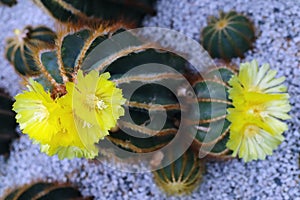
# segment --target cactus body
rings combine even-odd
[[[38,68],[32,56],[34,53],[35,48],[43,49],[44,48],[50,48],[54,46],[56,35],[52,30],[44,26],[39,26],[35,27],[27,26],[22,31],[18,30],[15,31],[16,36],[11,38],[7,38],[7,43],[5,55],[8,60],[15,68],[18,73],[22,75],[35,75],[40,73]]]
[[[220,103],[213,102],[217,107],[224,104],[223,110],[213,115],[210,113],[211,105],[210,99],[218,98],[212,96],[207,89],[207,85],[215,90],[226,91],[227,87],[221,78],[226,82],[231,76],[233,72],[226,68],[213,70],[206,75],[207,78],[212,77],[206,81],[199,81],[194,84],[194,90],[198,96],[199,102],[181,108],[176,95],[171,91],[163,86],[168,82],[176,92],[182,87],[186,62],[177,55],[170,53],[156,50],[157,47],[145,43],[133,35],[127,32],[122,33],[122,37],[116,37],[111,39],[109,33],[113,35],[124,30],[118,26],[107,28],[101,27],[96,30],[86,28],[75,31],[60,33],[55,48],[51,48],[47,50],[42,50],[33,55],[40,74],[32,77],[42,84],[46,90],[50,90],[53,97],[62,96],[64,89],[64,83],[68,81],[76,81],[76,73],[80,68],[85,74],[94,69],[101,73],[106,72],[110,72],[112,80],[123,90],[123,94],[127,101],[125,107],[125,116],[118,120],[118,128],[112,130],[107,139],[122,148],[134,152],[143,153],[152,152],[163,147],[173,139],[177,132],[178,124],[182,111],[191,112],[189,115],[193,115],[193,106],[199,106],[201,117],[199,121],[193,121],[189,124],[193,128],[200,126],[206,127],[212,123],[216,124],[226,117],[226,108],[230,103],[225,95]],[[226,150],[226,144],[229,124],[226,120],[222,132],[226,133],[226,137],[223,135],[213,136],[214,141],[219,140],[209,145],[218,144],[212,152],[223,155]],[[93,50],[97,45],[101,45],[104,40],[113,45],[114,48],[109,48],[104,46],[96,53],[97,60],[84,60],[91,54],[95,54]],[[202,144],[204,135],[199,129],[194,144],[198,149]],[[139,71],[132,72],[130,71],[146,63],[152,63],[147,66],[147,72]],[[161,64],[166,65],[179,72],[179,75],[171,71],[163,71],[158,65]],[[166,121],[161,127],[159,119],[164,115],[165,111],[167,115]],[[213,74],[217,72],[221,74],[220,79],[216,80]],[[128,89],[132,87],[136,88],[132,95]],[[213,128],[209,135],[215,133]],[[128,130],[131,134],[127,134]],[[130,43],[123,42],[130,41]]]
[[[192,115],[195,106],[198,106],[200,111],[200,118],[196,121],[188,120],[187,124],[189,125],[190,130],[197,131],[195,139],[192,146],[196,152],[203,156],[206,155],[217,158],[228,158],[231,152],[226,146],[229,137],[230,131],[229,132],[230,123],[226,119],[227,111],[226,111],[229,106],[230,108],[232,104],[228,97],[228,92],[227,92],[229,88],[227,83],[231,77],[236,72],[232,69],[227,67],[219,67],[208,72],[202,77],[206,78],[197,80],[193,84],[193,88],[197,97],[198,101],[197,103],[191,103],[187,111]]]
[[[33,56],[37,65],[40,74],[31,76],[36,80],[42,84],[46,90],[50,90],[53,97],[64,95],[60,91],[66,81],[75,81],[77,72],[80,68],[85,73],[95,69],[101,72],[110,72],[112,81],[115,81],[119,88],[123,89],[123,96],[127,99],[125,116],[118,121],[119,129],[112,132],[108,139],[123,148],[135,152],[151,152],[165,145],[173,138],[177,131],[177,128],[174,122],[180,113],[180,108],[176,95],[169,90],[160,85],[168,82],[172,82],[172,87],[177,88],[181,83],[183,76],[179,77],[175,72],[162,71],[156,65],[161,64],[169,66],[175,70],[182,71],[185,64],[184,60],[174,54],[165,52],[158,52],[153,48],[139,40],[136,36],[129,34],[124,35],[128,41],[133,41],[129,44],[123,44],[123,38],[115,38],[110,41],[116,47],[112,52],[102,51],[97,54],[97,59],[102,61],[94,65],[82,65],[85,59],[92,51],[95,47],[106,39],[110,40],[108,32],[117,33],[122,31],[117,28],[101,28],[94,30],[88,28],[79,30],[74,32],[62,33],[56,41],[59,41],[54,49],[42,50]],[[139,71],[132,73],[126,73],[135,68],[135,67],[146,63],[156,63],[149,66],[150,72]],[[167,120],[163,127],[159,127],[159,121],[152,122],[152,120],[160,117],[166,110],[167,114]],[[132,95],[126,91],[128,87],[138,87]],[[126,134],[126,130],[130,130],[136,137]],[[129,120],[130,115],[133,121]]]
[[[8,95],[1,90],[0,91],[0,155],[9,153],[9,150],[10,144],[13,139],[18,137],[18,135],[15,130],[17,125],[15,121],[15,114],[12,110],[11,112],[13,101]]]
[[[17,4],[17,0],[0,0],[0,4],[2,4],[6,5],[10,7],[15,6],[13,5]]]
[[[71,199],[86,200],[91,199],[93,198],[83,197],[81,194],[76,188],[68,184],[49,183],[45,182],[36,182],[38,183],[34,183],[27,185],[25,185],[19,188],[13,190],[5,195],[2,199],[4,200],[8,200],[35,199],[43,200],[44,199],[57,199],[55,200]]]
[[[96,70],[100,73],[109,72],[113,81],[121,88],[126,99],[125,108],[125,116],[119,119],[117,125],[105,139],[127,151],[139,153],[146,153],[153,152],[169,144],[177,133],[182,114],[187,113],[192,119],[183,119],[189,125],[184,133],[186,137],[190,137],[189,132],[196,128],[197,134],[192,146],[195,154],[199,153],[201,147],[205,147],[203,152],[216,157],[223,157],[230,153],[226,147],[226,143],[229,132],[228,128],[230,124],[225,120],[227,107],[231,105],[226,93],[228,87],[226,83],[234,72],[226,67],[211,70],[205,74],[205,78],[194,81],[193,88],[198,100],[181,107],[178,96],[164,86],[168,83],[176,93],[186,84],[183,79],[189,78],[185,73],[188,68],[184,59],[172,53],[157,50],[158,47],[144,42],[129,32],[125,32],[121,25],[111,27],[100,27],[96,30],[88,28],[59,33],[55,47],[38,51],[33,55],[40,74],[32,76],[36,81],[41,83],[45,89],[50,91],[53,98],[64,95],[64,84],[69,81],[76,81],[76,76],[79,69],[86,73],[92,70]],[[180,193],[190,191],[199,183],[200,171],[199,161],[190,150],[175,162],[175,166],[183,167],[181,172],[194,171],[191,175],[176,176],[177,184],[184,189],[174,189],[171,193]],[[200,108],[200,120],[193,120],[193,110],[196,106]],[[166,120],[161,127],[160,120],[165,113]],[[101,153],[107,147],[100,143],[99,147]],[[171,68],[163,71],[160,64],[166,65]],[[178,173],[168,166],[164,170]],[[143,70],[136,70],[140,66],[144,66]],[[188,101],[189,95],[183,95]],[[223,92],[225,96],[217,96]],[[210,131],[205,130],[211,125]],[[135,88],[132,94],[130,88]],[[118,153],[116,157],[123,158]],[[204,139],[207,134],[209,140]],[[216,146],[210,150],[206,148]],[[211,112],[214,107],[216,112]],[[122,33],[120,37],[117,33]],[[168,183],[167,179],[162,179]],[[183,180],[183,184],[178,183]]]
[[[221,12],[219,18],[213,17],[209,21],[207,26],[202,30],[202,43],[203,47],[207,50],[212,57],[220,58],[228,60],[234,57],[242,57],[245,52],[251,48],[255,37],[255,34],[253,25],[248,18],[244,16],[233,11],[226,13]]]
[[[155,181],[160,188],[170,195],[177,195],[188,194],[192,192],[199,184],[201,180],[204,169],[204,163],[199,160],[196,155],[192,150],[188,150],[179,158],[176,161],[165,167],[153,172]],[[172,155],[167,155],[167,159],[171,159]]]
[[[48,13],[59,21],[66,23],[70,22],[74,24],[80,22],[89,23],[99,21],[116,21],[120,20],[130,22],[139,22],[145,14],[153,14],[154,12],[153,6],[154,0],[133,0],[129,1],[121,0],[92,0],[88,1],[76,0],[64,0],[60,1],[56,0],[34,0],[35,3],[42,7],[46,9]]]

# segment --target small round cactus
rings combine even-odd
[[[30,184],[22,186],[22,187],[10,190],[9,191],[2,199],[5,200],[10,200],[15,199],[13,200],[30,199],[54,199],[59,200],[68,199],[89,200],[94,199],[90,197],[83,197],[79,190],[69,184],[54,183],[40,182],[35,182]]]
[[[243,57],[246,51],[252,48],[252,44],[255,38],[255,34],[254,27],[252,23],[249,19],[241,14],[232,11],[227,13],[220,12],[220,18],[211,17],[209,21],[207,26],[202,30],[202,43],[203,47],[207,50],[212,57],[217,58],[221,58],[225,60],[229,60],[234,57]]]
[[[154,174],[154,178],[158,186],[163,190],[169,195],[179,195],[188,194],[192,192],[199,184],[200,180],[201,182],[202,175],[204,171],[204,163],[199,160],[196,155],[192,150],[188,150],[178,159],[176,161],[165,167],[153,172]],[[168,159],[173,155],[168,155],[167,158]]]
[[[32,26],[27,26],[21,31],[18,29],[15,30],[15,37],[9,38],[7,39],[7,43],[5,55],[8,60],[14,67],[17,72],[22,75],[34,75],[39,74],[40,69],[38,67],[33,58],[33,52],[35,48],[38,48],[39,50],[53,47],[55,43],[56,35],[52,30],[44,26],[30,27]]]

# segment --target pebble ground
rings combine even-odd
[[[260,63],[270,62],[271,67],[278,70],[279,77],[283,75],[287,77],[286,82],[291,97],[290,101],[293,107],[290,113],[292,119],[288,121],[289,129],[285,134],[286,139],[275,152],[264,161],[258,161],[245,164],[242,160],[236,160],[220,163],[207,163],[207,170],[202,183],[190,196],[176,197],[168,197],[155,186],[150,173],[136,174],[126,173],[113,170],[104,163],[89,162],[82,159],[66,160],[61,161],[56,157],[49,157],[39,152],[38,147],[30,142],[28,138],[24,136],[14,142],[9,158],[0,157],[0,196],[9,188],[40,179],[51,181],[72,181],[87,196],[93,196],[97,199],[214,199],[242,199],[257,200],[262,199],[279,200],[283,199],[300,200],[299,166],[300,140],[299,130],[300,126],[300,14],[300,0],[294,0],[198,0],[157,0],[157,16],[145,18],[144,26],[156,26],[168,28],[178,31],[194,39],[199,41],[201,28],[207,24],[206,18],[211,15],[218,15],[219,10],[227,11],[234,10],[244,13],[253,21],[256,27],[257,39],[252,50],[248,51],[244,59],[234,59],[233,62],[237,64],[244,61],[250,61],[255,58]],[[35,25],[44,24],[54,28],[54,22],[29,0],[20,0],[18,4],[11,8],[0,6],[0,54],[4,55],[5,38],[13,35],[13,30],[17,28],[21,29],[26,25]],[[17,94],[20,90],[19,78],[6,60],[2,59],[0,63],[0,87],[4,87],[13,95]]]

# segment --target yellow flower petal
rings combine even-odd
[[[57,117],[57,113],[59,109],[59,107],[55,101],[51,99],[50,94],[45,92],[42,86],[38,83],[30,79],[28,87],[29,91],[19,94],[15,97],[16,101],[13,106],[13,110],[17,113],[16,117],[17,121],[20,125],[21,130],[31,138],[43,144],[48,143],[59,129],[60,129],[59,124]]]
[[[269,70],[269,65],[265,64],[259,69],[256,61],[252,61],[251,63],[245,63],[241,64],[239,74],[231,78],[229,82],[231,88],[229,91],[229,98],[232,100],[234,108],[229,108],[227,119],[231,122],[230,133],[230,138],[226,146],[233,151],[233,156],[239,156],[239,158],[243,158],[245,162],[258,159],[265,159],[266,155],[271,155],[273,150],[283,141],[282,133],[288,129],[287,125],[282,121],[290,118],[291,117],[287,114],[291,108],[288,101],[289,95],[285,93],[286,89],[285,85],[280,85],[284,82],[285,78],[275,78],[277,72],[274,70]]]

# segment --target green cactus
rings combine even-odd
[[[162,168],[153,172],[155,181],[159,187],[169,195],[180,195],[189,194],[200,184],[204,170],[204,164],[197,156],[192,150],[188,150],[179,158],[174,162],[169,165]],[[172,154],[168,154],[166,159],[172,159]]]
[[[185,60],[175,54],[158,50],[156,45],[144,42],[129,32],[125,32],[120,24],[113,27],[101,27],[97,29],[83,28],[72,31],[59,33],[55,47],[38,51],[33,55],[40,74],[32,76],[24,76],[25,79],[32,77],[43,85],[46,90],[50,90],[52,97],[65,95],[65,83],[69,81],[76,81],[76,74],[80,68],[85,74],[92,70],[97,70],[101,73],[109,72],[113,81],[123,90],[123,94],[127,101],[125,105],[125,116],[118,120],[118,124],[105,139],[130,152],[145,153],[153,152],[163,147],[173,139],[177,132],[182,113],[187,113],[192,116],[194,107],[199,105],[201,113],[200,121],[191,120],[190,127],[187,127],[186,137],[190,137],[189,132],[195,127],[199,129],[192,147],[198,154],[201,146],[207,147],[217,144],[208,155],[224,158],[229,152],[226,147],[229,123],[221,124],[223,134],[207,137],[213,141],[203,141],[203,134],[200,130],[206,130],[209,125],[213,126],[225,119],[226,111],[226,106],[230,106],[230,102],[226,96],[219,100],[216,94],[210,96],[206,87],[216,87],[212,89],[227,91],[226,83],[234,72],[226,67],[211,70],[205,76],[205,80],[195,80],[193,87],[199,101],[181,108],[178,98],[190,98],[186,93],[179,97],[171,91],[160,85],[169,81],[177,93],[185,84],[183,78],[194,79],[186,74],[189,69]],[[224,110],[214,114],[210,113],[210,102],[218,101],[225,105]],[[137,71],[133,73],[126,73],[143,64],[148,64],[149,71]],[[177,71],[179,75],[171,71],[163,71],[159,68],[156,68],[158,64],[166,65]],[[167,117],[163,127],[159,127],[159,120],[165,109]],[[188,182],[188,188],[192,189],[199,182],[195,180]],[[135,86],[138,87],[131,96],[126,88]],[[191,157],[189,152],[188,155],[181,157],[177,163],[183,162],[187,157]],[[106,149],[104,145],[99,144],[100,152]],[[189,160],[188,166],[194,165],[195,160]],[[207,135],[214,134],[213,130],[206,132]],[[92,55],[96,56],[98,60],[92,60]],[[112,44],[113,48],[106,46],[104,44]],[[122,37],[115,34],[122,32]],[[97,52],[92,50],[100,47]],[[128,120],[129,114],[133,121]],[[130,129],[130,135],[126,132]],[[219,126],[215,132],[219,131]],[[217,73],[221,74],[220,78]]]
[[[53,48],[55,43],[56,35],[52,30],[44,26],[30,27],[32,26],[26,26],[22,31],[18,30],[19,29],[15,30],[15,37],[9,38],[7,40],[5,55],[8,60],[14,67],[17,72],[22,75],[26,75],[30,76],[32,75],[36,75],[40,73],[39,69],[36,64],[33,57],[35,49],[38,48],[40,50],[44,48]]]
[[[190,120],[188,123],[190,131],[198,131],[192,145],[194,151],[201,155],[206,155],[212,158],[226,159],[231,157],[231,151],[226,146],[227,140],[228,142],[230,131],[229,132],[230,122],[226,120],[227,108],[232,106],[231,100],[228,99],[228,92],[229,87],[227,83],[236,72],[234,69],[227,66],[222,66],[207,72],[203,75],[204,79],[200,78],[193,83],[193,88],[197,97],[198,101],[190,104],[187,112],[189,112],[192,116],[195,106],[200,108],[200,116],[199,120],[195,121]]]
[[[10,145],[11,141],[16,138],[18,137],[18,135],[15,130],[17,125],[15,121],[15,113],[11,110],[13,102],[12,98],[7,95],[1,88],[0,91],[0,155],[9,153]]]
[[[209,21],[207,26],[202,30],[201,42],[203,46],[209,53],[212,57],[217,58],[221,58],[227,60],[229,60],[234,57],[243,57],[245,52],[252,48],[253,42],[255,38],[255,32],[253,24],[248,18],[241,14],[232,11],[227,13],[220,12],[220,18],[211,17]]]
[[[17,4],[17,0],[0,0],[0,5],[3,4],[8,6],[11,7]]]
[[[139,23],[142,18],[145,14],[154,14],[155,12],[152,6],[156,0],[133,0],[129,1],[123,0],[91,0],[87,1],[77,0],[61,0],[63,1],[55,0],[33,0],[37,5],[45,9],[48,13],[59,21],[65,23],[72,23],[77,24],[80,22],[85,24],[90,23],[104,21],[119,21],[119,20],[130,23],[130,24]]]
[[[30,184],[24,185],[16,189],[12,189],[4,195],[1,199],[6,200],[18,200],[27,199],[25,200],[34,199],[44,200],[49,199],[61,200],[68,199],[89,200],[94,199],[90,197],[83,197],[79,190],[69,184],[52,183],[42,182],[35,182]]]

